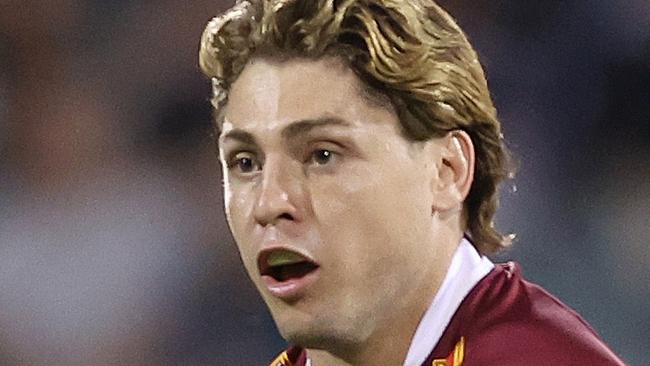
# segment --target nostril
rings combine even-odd
[[[281,214],[278,218],[289,220],[293,221],[294,219],[292,215],[288,213],[285,213]]]

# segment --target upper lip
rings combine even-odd
[[[276,252],[286,252],[295,254],[303,258],[304,262],[308,262],[318,267],[319,265],[310,255],[299,250],[285,246],[276,246],[270,247],[264,249],[259,252],[257,260],[258,268],[260,275],[269,275],[271,266],[268,263],[270,255]]]

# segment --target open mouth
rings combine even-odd
[[[258,258],[258,267],[259,271],[262,276],[268,276],[279,282],[285,282],[294,279],[299,279],[316,270],[319,266],[312,260],[296,252],[284,249],[276,249],[262,252]]]

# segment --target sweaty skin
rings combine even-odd
[[[425,142],[412,143],[402,136],[397,115],[388,103],[382,105],[364,95],[360,81],[350,69],[337,59],[295,59],[284,61],[255,58],[247,66],[231,88],[218,144],[224,177],[225,206],[228,222],[248,273],[269,308],[281,334],[290,342],[307,348],[314,365],[353,365],[402,364],[417,324],[438,289],[463,231],[462,204],[472,182],[473,150],[468,136],[461,132]],[[284,248],[309,258],[319,265],[310,282],[289,299],[281,298],[270,292],[258,269],[259,251],[272,247]]]

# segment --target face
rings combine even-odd
[[[440,233],[432,223],[432,191],[437,173],[431,155],[436,153],[436,145],[409,142],[402,136],[396,114],[390,106],[369,100],[362,91],[361,83],[354,73],[336,59],[273,61],[255,58],[244,70],[231,89],[219,141],[220,157],[224,170],[225,207],[228,221],[247,271],[270,309],[280,331],[287,340],[308,347],[319,348],[333,342],[361,343],[419,298],[444,274],[434,264],[442,256],[450,257],[437,244]]]

